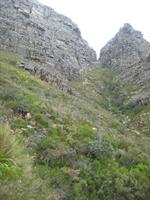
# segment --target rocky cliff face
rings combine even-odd
[[[145,40],[140,32],[133,29],[131,25],[125,24],[111,41],[108,42],[102,49],[100,55],[99,61],[99,65],[102,67],[112,68],[116,73],[116,77],[114,77],[114,81],[118,84],[123,92],[123,96],[125,97],[126,101],[125,105],[128,107],[128,105],[132,111],[133,107],[138,113],[138,109],[143,109],[143,113],[139,114],[135,121],[136,121],[136,125],[138,129],[141,129],[145,134],[150,132],[149,126],[150,116],[149,110],[145,107],[148,107],[150,102],[150,49],[150,44]],[[145,113],[143,116],[144,110],[145,109]]]
[[[132,26],[129,24],[124,24],[124,27],[120,29],[113,39],[108,42],[101,50],[99,59],[102,67],[106,67],[123,68],[131,67],[131,65],[134,65],[146,59],[150,54],[150,44],[144,39],[142,34],[138,31],[134,30]]]
[[[80,31],[76,24],[75,24],[68,18],[55,12],[54,10],[48,7],[41,4],[35,0],[0,0],[0,48],[9,50],[20,54],[32,60],[32,64],[37,65],[44,67],[48,69],[52,69],[57,71],[64,75],[69,79],[76,78],[78,77],[78,71],[83,68],[86,67],[94,61],[96,60],[96,54],[94,50],[89,47],[86,41],[82,39]]]
[[[132,82],[137,85],[146,87],[148,88],[150,84],[150,43],[146,41],[141,33],[141,32],[134,30],[132,26],[129,24],[125,24],[123,28],[121,28],[114,38],[107,43],[101,50],[100,55],[99,62],[102,67],[110,67],[115,69],[120,72],[120,79],[125,82],[131,81]]]

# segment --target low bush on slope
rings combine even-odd
[[[2,136],[2,149],[10,146],[9,152],[0,150],[0,169],[1,189],[2,199],[40,199],[63,199],[82,200],[86,199],[93,200],[99,199],[106,200],[112,199],[131,200],[148,200],[150,195],[150,145],[149,137],[137,130],[127,113],[124,113],[123,107],[128,100],[123,88],[113,82],[114,72],[107,70],[94,68],[84,73],[85,82],[75,82],[70,83],[74,91],[74,95],[69,95],[29,74],[29,73],[16,67],[16,62],[22,58],[10,53],[0,52],[0,119],[1,123],[9,122],[10,130],[5,126],[1,126],[0,133]],[[116,103],[115,99],[118,97],[120,97]],[[23,144],[22,140],[27,142]]]

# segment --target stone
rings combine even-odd
[[[112,39],[101,49],[100,54],[99,61],[102,67],[122,68],[126,68],[145,60],[150,54],[150,43],[146,41],[143,37],[142,33],[133,29],[131,25],[126,23],[119,31],[115,36],[113,39]]]
[[[96,53],[81,36],[80,30],[76,24],[72,22],[72,20],[56,12],[51,8],[43,5],[35,0],[1,0],[0,3],[0,49],[4,49],[18,53],[31,60],[32,62],[28,65],[35,65],[44,69],[51,71],[56,71],[69,80],[75,79],[79,78],[80,73],[80,69],[88,67],[92,62],[96,61]]]
[[[32,129],[33,127],[31,125],[27,125],[27,128]]]
[[[48,69],[45,69],[41,67],[39,67],[36,65],[30,63],[21,61],[22,62],[17,62],[16,66],[25,70],[29,72],[31,75],[39,77],[41,80],[47,82],[48,84],[56,86],[57,88],[71,95],[73,95],[73,91],[71,87],[70,87],[68,83],[69,81],[63,78],[57,73],[53,71],[49,71]]]
[[[133,29],[133,27],[129,24],[124,24],[124,25],[115,36],[115,37],[108,42],[101,50],[100,52],[100,56],[98,62],[101,67],[111,68],[119,72],[118,80],[119,80],[123,83],[127,83],[129,82],[141,87],[148,88],[150,87],[150,43],[144,39],[142,33]]]
[[[26,119],[30,120],[32,117],[31,113],[27,113],[25,117]]]

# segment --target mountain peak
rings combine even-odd
[[[131,24],[127,23],[125,23],[123,27],[120,28],[118,33],[116,34],[119,35],[123,35],[123,37],[128,36],[134,35],[133,36],[133,37],[142,38],[143,38],[143,34],[141,32],[134,29]]]
[[[124,25],[115,36],[115,37],[108,42],[101,50],[99,59],[102,67],[117,67],[121,68],[128,67],[140,62],[141,60],[145,60],[148,56],[150,53],[150,45],[143,37],[142,33],[134,29],[130,24],[126,23]]]
[[[128,24],[130,23],[125,23],[124,25],[120,30],[120,31],[128,33],[131,33],[135,31],[132,26],[133,25]]]

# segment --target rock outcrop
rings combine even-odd
[[[63,75],[69,79],[78,78],[80,69],[85,68],[94,61],[96,61],[96,54],[94,50],[89,47],[87,42],[83,39],[82,39],[80,31],[77,25],[75,24],[68,18],[55,12],[53,9],[48,7],[41,4],[35,0],[0,0],[0,48],[4,49],[18,53],[31,60],[34,65],[44,67],[48,70],[59,72]]]
[[[54,72],[50,72],[50,70],[47,70],[47,69],[35,66],[32,65],[32,67],[31,67],[31,63],[27,62],[28,63],[24,62],[17,62],[16,66],[25,70],[29,72],[31,75],[39,77],[41,80],[46,82],[57,87],[59,89],[66,92],[71,95],[73,94],[72,88],[69,86],[68,81],[69,80],[67,80],[61,76],[57,75],[59,74],[54,74]]]
[[[129,24],[124,24],[124,25],[115,36],[112,40],[111,40],[101,49],[99,61],[100,61],[102,67],[125,68],[130,67],[138,63],[146,60],[150,54],[150,45],[143,37],[142,33],[133,29],[133,27]]]
[[[141,105],[139,106],[147,105],[150,101],[150,89],[149,91],[150,85],[150,43],[146,41],[141,33],[141,32],[134,30],[130,24],[125,24],[115,36],[112,40],[111,40],[101,49],[100,56],[98,63],[101,67],[104,67],[111,68],[117,72],[116,81],[119,82],[124,88],[124,85],[128,86],[129,85],[134,88],[138,88],[136,93],[132,92],[131,98],[129,102],[135,106]]]

